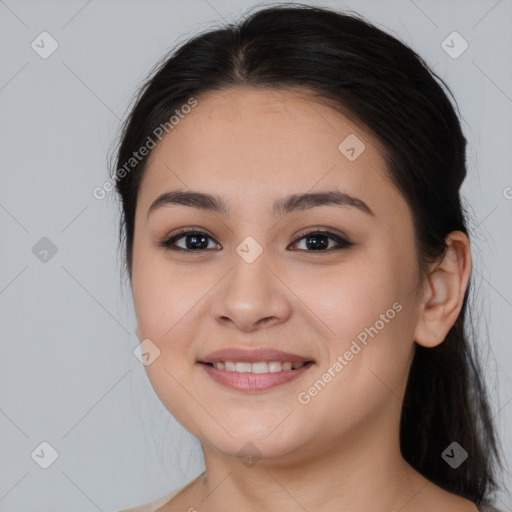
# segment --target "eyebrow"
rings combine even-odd
[[[280,199],[276,200],[273,206],[273,211],[276,216],[283,216],[291,212],[298,210],[304,210],[322,206],[353,207],[369,215],[376,216],[370,208],[365,202],[346,193],[335,190],[331,191],[312,193],[293,194]],[[156,198],[150,206],[147,213],[147,218],[154,211],[169,205],[182,205],[216,213],[229,217],[231,212],[229,206],[220,196],[194,191],[170,191],[162,194]]]

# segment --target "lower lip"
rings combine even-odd
[[[226,387],[240,391],[247,391],[245,392],[266,390],[285,383],[291,382],[309,370],[313,363],[308,363],[298,369],[292,370],[283,370],[279,372],[269,373],[235,372],[217,369],[205,363],[199,363],[206,373],[216,382]]]

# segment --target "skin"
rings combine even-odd
[[[441,343],[459,314],[471,270],[470,242],[462,232],[450,233],[445,257],[432,264],[430,278],[420,281],[411,210],[386,173],[382,147],[375,138],[341,114],[300,92],[237,88],[198,96],[198,105],[152,150],[138,195],[133,250],[132,287],[140,340],[151,339],[161,353],[146,369],[157,396],[179,422],[202,442],[206,473],[158,510],[224,511],[228,510],[309,511],[356,510],[363,511],[476,511],[472,502],[444,491],[422,477],[401,458],[398,434],[400,411],[415,342],[430,347]],[[270,347],[315,359],[315,365],[296,380],[265,391],[248,393],[228,389],[214,382],[196,362],[200,357],[223,347],[255,348]],[[370,215],[354,207],[325,205],[276,217],[271,210],[274,201],[288,194],[340,190],[365,201],[375,215]],[[374,324],[396,301],[403,307],[307,405],[298,401],[299,392],[307,391],[366,328]],[[149,206],[161,193],[173,190],[193,190],[222,196],[231,209],[230,217],[182,205],[170,205],[147,214]],[[174,252],[156,245],[180,228],[194,228],[208,233],[208,248],[186,253]],[[305,244],[312,239],[296,237],[303,228],[321,228],[345,237],[355,245],[337,250],[337,241],[327,237],[331,248],[314,251]],[[254,238],[264,251],[249,265],[235,250],[248,235]],[[365,143],[365,150],[352,162],[337,147],[351,133]],[[250,441],[262,456],[249,468],[236,454]],[[186,237],[175,242],[186,248]]]

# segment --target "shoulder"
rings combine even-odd
[[[174,491],[163,496],[149,503],[132,508],[120,510],[119,512],[156,512],[158,508],[162,506],[168,502],[168,501],[179,493],[181,489],[177,489],[179,490]]]
[[[199,478],[205,474],[204,470],[200,475],[199,475],[193,480],[184,486],[157,499],[149,503],[132,508],[121,510],[117,512],[157,512],[160,507],[162,507],[170,501],[173,498],[179,494],[180,492],[189,487],[192,483],[196,482]]]

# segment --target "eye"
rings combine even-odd
[[[207,233],[196,230],[187,230],[185,229],[158,243],[158,245],[173,251],[196,252],[203,252],[203,250],[208,249],[208,239],[213,240]],[[176,242],[184,238],[184,243],[185,247],[176,245]]]
[[[329,247],[329,239],[335,241],[338,246],[335,250],[345,249],[355,245],[344,237],[327,230],[314,229],[316,230],[303,231],[298,234],[298,238],[294,241],[292,245],[303,240],[308,241],[304,245],[311,250],[299,249],[308,252],[328,252],[334,248]]]
[[[184,229],[161,241],[157,245],[173,251],[181,251],[190,253],[194,252],[198,253],[213,249],[209,245],[208,240],[214,240],[207,233],[199,230]],[[338,247],[333,250],[345,249],[355,245],[344,237],[327,230],[314,229],[316,230],[303,231],[299,233],[299,237],[291,244],[294,245],[303,240],[310,240],[306,244],[306,249],[298,249],[307,252],[327,252],[333,249],[329,244],[329,240],[334,242]],[[182,246],[176,245],[179,240],[183,240]],[[220,244],[215,244],[221,248]]]

